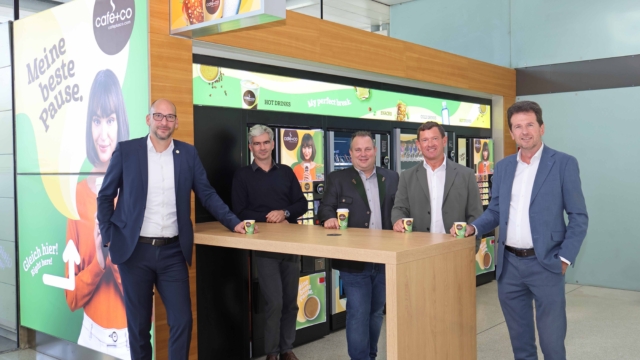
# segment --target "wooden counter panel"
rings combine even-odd
[[[259,223],[260,232],[252,235],[234,234],[217,222],[198,224],[195,234],[195,244],[208,245],[242,249],[297,254],[311,256],[391,264],[403,263],[421,258],[436,256],[445,253],[462,249],[475,247],[474,238],[456,239],[444,234],[418,233],[398,233],[388,230],[375,230],[354,228],[345,230],[327,230],[318,226],[308,226],[289,224],[273,224]],[[339,236],[327,236],[333,233],[341,234]]]
[[[426,258],[397,265],[387,265],[386,271],[387,291],[387,350],[389,360],[408,359],[457,359],[472,360],[476,359],[476,313],[474,249],[462,249],[435,257]]]

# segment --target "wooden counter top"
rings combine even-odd
[[[468,248],[475,248],[475,241],[473,237],[457,239],[449,235],[419,232],[407,233],[399,233],[388,230],[376,230],[353,228],[342,230],[329,230],[319,226],[259,223],[259,233],[246,235],[231,232],[218,222],[197,224],[195,234],[195,244],[274,252],[305,255],[310,256],[391,264],[400,264]],[[340,234],[334,237],[330,234]]]

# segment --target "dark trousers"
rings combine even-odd
[[[129,336],[131,355],[132,360],[152,360],[151,329],[153,298],[153,289],[155,285],[166,308],[168,324],[170,328],[169,347],[169,360],[184,360],[188,359],[192,328],[192,320],[188,268],[179,242],[160,247],[155,247],[150,244],[138,243],[131,257],[118,266],[121,275]]]
[[[377,346],[383,321],[383,311],[386,299],[385,264],[379,264],[367,263],[361,273],[340,272],[347,301],[346,308],[347,313],[346,326],[346,333],[349,356],[351,360],[365,360],[376,359],[378,350]]]
[[[300,272],[300,263],[299,256],[295,256],[293,260],[289,259],[278,259],[256,256],[254,258],[257,268],[261,291],[266,301],[265,310],[265,351],[267,355],[283,353],[292,350],[296,332],[296,321],[298,310],[297,300]]]
[[[541,348],[545,360],[566,360],[565,341],[567,326],[565,288],[564,276],[560,273],[555,273],[548,270],[541,265],[535,256],[523,258],[505,251],[502,273],[498,281],[498,295],[508,328],[515,360],[538,360],[535,338],[535,329],[537,325]],[[535,324],[533,307],[535,301]]]

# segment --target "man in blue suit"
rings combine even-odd
[[[520,360],[538,359],[535,341],[535,325],[537,324],[540,343],[545,360],[566,359],[565,340],[567,327],[564,273],[568,266],[575,263],[581,245],[587,233],[588,215],[581,187],[578,163],[574,157],[552,149],[542,143],[544,130],[541,107],[535,102],[523,101],[510,106],[507,113],[511,136],[520,148],[518,154],[507,157],[496,165],[493,177],[492,198],[487,210],[467,228],[467,236],[475,234],[482,235],[500,225],[497,263],[498,295],[508,328],[515,359]],[[535,301],[535,324],[532,301]],[[568,215],[568,224],[565,223],[564,212]]]
[[[135,360],[152,360],[152,350],[150,338],[154,284],[158,290],[166,309],[170,329],[169,348],[169,358],[173,360],[188,359],[192,328],[192,317],[187,263],[191,265],[194,234],[190,218],[191,206],[191,190],[195,192],[203,205],[226,227],[240,233],[244,233],[243,223],[234,215],[209,184],[206,173],[194,147],[171,138],[178,124],[175,105],[167,100],[161,99],[154,102],[145,120],[150,130],[148,136],[118,143],[98,194],[98,210],[97,217],[103,245],[107,247],[113,263],[118,265],[121,276],[127,320],[131,358]]]

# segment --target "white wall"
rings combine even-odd
[[[510,67],[510,0],[490,0],[480,1],[458,0],[417,0],[410,2],[391,6],[390,21],[390,36],[396,38],[429,47],[506,67]]]

